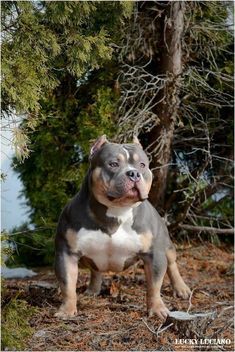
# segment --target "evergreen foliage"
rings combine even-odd
[[[99,135],[104,134],[112,135],[114,128],[113,119],[116,98],[111,88],[104,86],[98,86],[96,92],[90,96],[91,103],[87,102],[81,110],[76,113],[76,107],[77,101],[66,99],[66,108],[60,110],[56,100],[50,107],[50,111],[53,116],[48,118],[38,126],[37,130],[31,134],[31,144],[32,152],[29,158],[23,163],[18,163],[15,168],[20,172],[23,183],[25,185],[24,192],[28,201],[27,205],[31,208],[31,221],[38,226],[55,226],[59,215],[62,209],[67,202],[69,198],[73,197],[78,190],[87,168],[88,155],[90,146],[90,141],[96,139]]]
[[[2,1],[2,26],[3,32],[2,55],[2,71],[3,75],[2,90],[2,107],[5,114],[14,111],[18,113],[37,113],[40,109],[42,103],[48,101],[48,96],[69,76],[79,79],[89,70],[96,69],[112,57],[111,39],[112,32],[117,38],[116,28],[123,17],[128,15],[129,5],[122,2],[106,2],[105,9],[99,2],[79,1],[81,2],[71,1],[50,2],[44,1],[28,1],[16,2]]]
[[[29,137],[39,124],[49,117],[50,106],[60,97],[72,100],[79,86],[84,80],[87,75],[100,67],[105,66],[112,56],[114,49],[113,43],[117,41],[120,36],[119,28],[123,23],[124,19],[131,15],[132,3],[107,1],[104,6],[103,2],[79,1],[62,1],[58,2],[40,1],[1,1],[2,10],[1,14],[2,32],[2,111],[6,128],[10,127],[13,131],[13,143],[15,147],[17,158],[22,161],[29,156],[31,139]],[[20,127],[16,127],[18,121],[23,118],[24,122]],[[61,106],[63,110],[67,106]]]

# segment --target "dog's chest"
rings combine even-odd
[[[77,247],[80,252],[85,256],[93,260],[99,271],[122,271],[127,260],[133,258],[141,249],[141,242],[140,237],[132,228],[130,223],[127,222],[119,226],[116,232],[110,236],[100,230],[94,231],[87,230],[83,228],[78,232],[77,243]]]

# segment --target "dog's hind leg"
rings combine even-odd
[[[91,272],[90,277],[90,281],[87,290],[85,292],[86,294],[91,295],[98,295],[100,293],[102,281],[102,274],[99,272],[92,269],[89,271]]]

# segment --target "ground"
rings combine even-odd
[[[19,298],[27,299],[28,304],[39,307],[38,313],[33,316],[30,323],[35,329],[34,335],[28,340],[26,350],[35,351],[92,351],[96,350],[111,351],[222,351],[234,351],[233,332],[233,248],[229,246],[215,246],[210,243],[191,243],[177,246],[178,260],[179,269],[186,282],[193,291],[190,300],[184,300],[173,297],[172,290],[167,276],[164,281],[162,292],[163,299],[170,310],[198,313],[214,312],[213,317],[198,319],[193,323],[169,320],[163,324],[156,316],[146,317],[145,292],[145,283],[143,269],[141,263],[120,274],[105,274],[101,294],[97,297],[86,297],[84,293],[88,280],[88,271],[80,271],[77,289],[79,298],[78,303],[78,316],[70,320],[59,320],[53,316],[60,302],[60,298],[54,285],[56,283],[53,270],[41,270],[37,276],[30,279],[6,281],[10,294],[19,293]],[[47,286],[45,282],[51,284]]]

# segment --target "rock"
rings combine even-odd
[[[49,332],[45,330],[39,330],[34,333],[34,337],[41,338],[41,337],[45,337],[50,334],[49,333]]]

